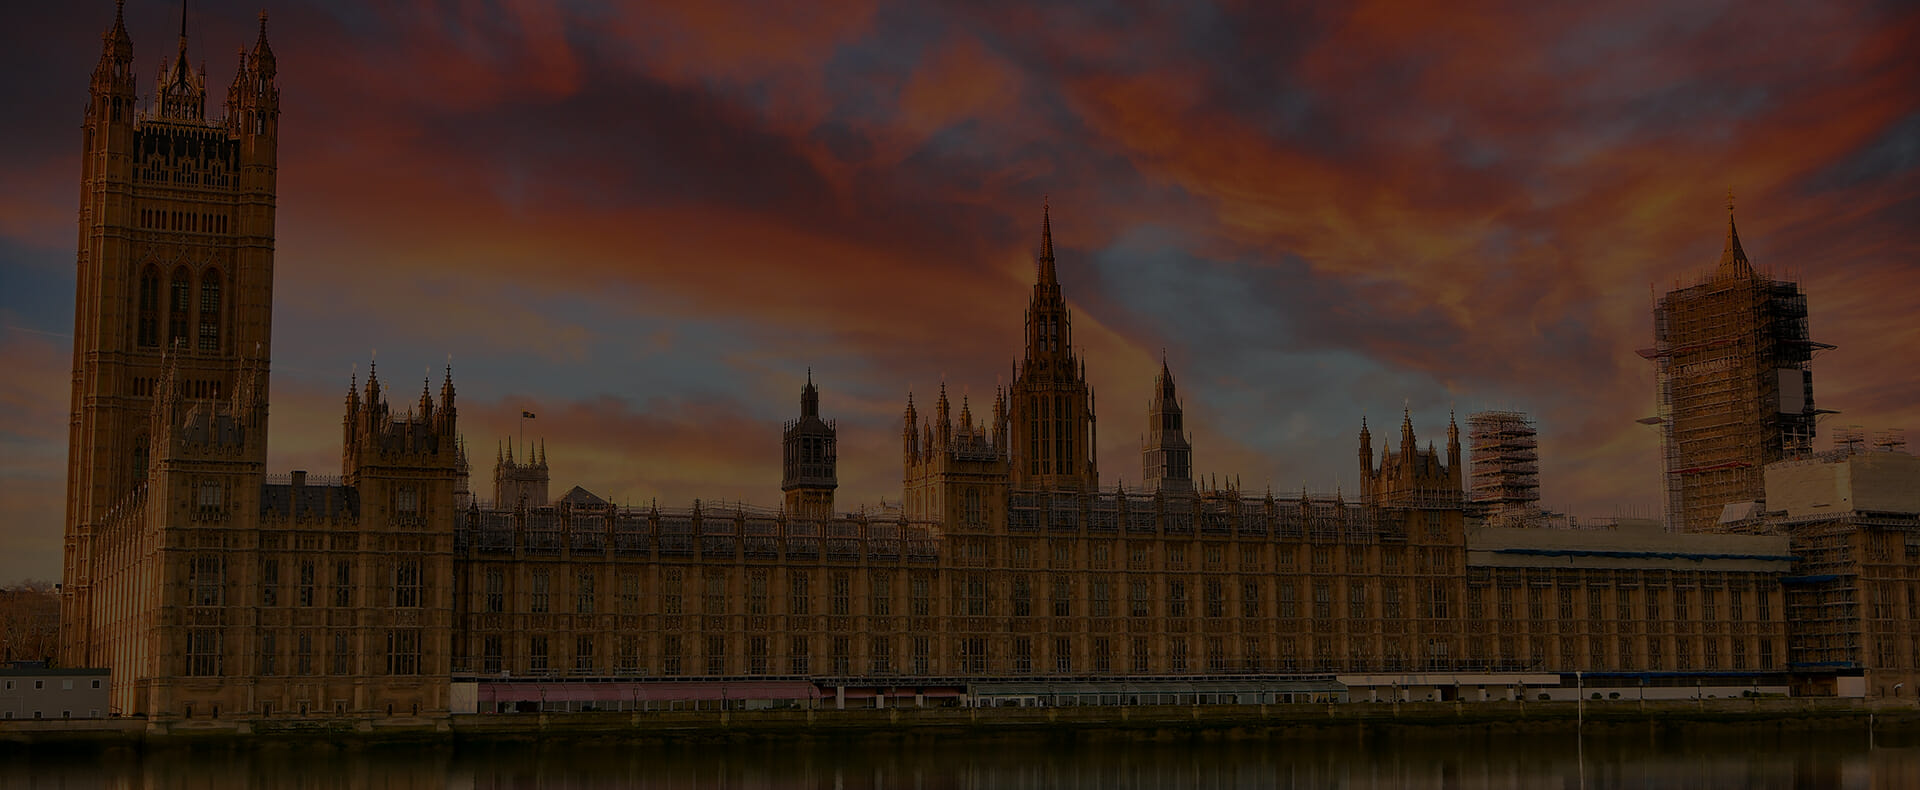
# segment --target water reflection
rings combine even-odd
[[[1542,735],[1416,731],[1394,735],[1285,737],[1234,740],[1184,737],[1146,741],[1024,735],[997,738],[937,736],[720,742],[689,744],[578,742],[478,747],[400,746],[352,749],[292,747],[55,753],[17,751],[0,755],[0,788],[202,788],[279,787],[304,789],[521,788],[834,788],[1164,788],[1317,787],[1372,788],[1896,788],[1920,787],[1920,746],[1882,740],[1870,753],[1864,738],[1845,733],[1755,732],[1706,736],[1682,728],[1659,728],[1631,734],[1589,735],[1580,749],[1571,734]]]

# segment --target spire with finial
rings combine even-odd
[[[1753,275],[1751,264],[1744,251],[1738,238],[1734,215],[1735,204],[1733,190],[1729,187],[1726,206],[1729,214],[1729,224],[1727,238],[1716,269],[1716,275],[1722,277],[1749,277]]]
[[[103,35],[103,61],[110,61],[125,64],[130,63],[132,55],[132,43],[124,22],[124,0],[116,0],[116,11],[113,27]]]
[[[811,377],[811,368],[807,367],[806,382],[803,388],[801,399],[801,418],[812,417],[817,417],[819,413],[819,397],[818,392]]]
[[[181,22],[176,59],[171,65],[161,69],[156,96],[160,117],[178,120],[205,120],[205,96],[204,75],[195,73],[189,63],[187,20],[187,6],[183,0],[181,12]]]
[[[919,421],[911,390],[907,395],[907,402],[903,417],[903,429],[902,434],[903,454],[909,463],[918,457],[919,451],[918,435],[916,429]]]
[[[252,59],[256,68],[262,76],[270,80],[275,74],[276,61],[268,41],[267,32],[267,26],[268,16],[266,11],[262,10],[259,15],[259,30],[257,39],[252,52]]]
[[[1043,197],[1043,223],[1041,245],[1039,260],[1039,283],[1047,285],[1057,284],[1057,278],[1055,270],[1055,262],[1050,225],[1050,198]]]
[[[451,375],[451,355],[449,355],[446,365],[441,396],[441,409],[450,410],[454,408],[455,390]]]
[[[945,448],[950,446],[952,433],[952,425],[949,400],[947,395],[946,384],[942,381],[936,406],[934,433],[935,437],[935,447]]]

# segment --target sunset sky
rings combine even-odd
[[[1633,421],[1655,412],[1653,368],[1633,351],[1651,344],[1653,296],[1709,270],[1725,242],[1727,189],[1736,191],[1742,243],[1757,267],[1802,283],[1816,340],[1838,345],[1814,363],[1822,449],[1837,425],[1920,428],[1920,9],[1897,2],[1379,3],[1332,9],[1321,3],[752,3],[329,2],[268,3],[282,94],[270,471],[338,472],[342,392],[372,358],[403,401],[451,358],[478,489],[527,409],[526,438],[546,440],[557,495],[576,483],[621,502],[721,499],[778,504],[780,422],[794,416],[808,366],[840,431],[840,508],[900,496],[900,416],[909,390],[928,403],[942,381],[982,411],[1019,351],[1043,200],[1050,201],[1060,273],[1097,399],[1102,484],[1137,484],[1149,389],[1163,353],[1180,383],[1199,474],[1237,475],[1253,491],[1354,490],[1361,416],[1390,431],[1406,406],[1422,439],[1443,442],[1448,410],[1522,409],[1540,423],[1544,505],[1583,516],[1656,515],[1660,483],[1657,433]],[[0,55],[0,580],[58,578],[71,364],[81,118],[112,2],[9,3]],[[215,117],[241,48],[255,40],[259,3],[195,2],[188,16],[192,62],[206,64]],[[130,0],[125,11],[144,94],[177,44],[180,5]]]

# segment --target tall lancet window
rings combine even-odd
[[[142,347],[157,347],[159,343],[160,280],[157,270],[150,265],[145,268],[140,277],[139,284],[137,330],[137,344]]]
[[[221,293],[220,272],[216,269],[210,269],[202,275],[200,292],[199,321],[197,349],[203,352],[217,352],[220,348],[220,327]]]
[[[171,280],[168,328],[168,343],[170,347],[184,342],[188,335],[188,317],[191,306],[191,286],[186,268],[182,267],[176,270]]]

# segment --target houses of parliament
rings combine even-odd
[[[1038,259],[1014,376],[979,413],[946,395],[903,405],[900,506],[848,514],[835,508],[837,430],[809,373],[782,436],[781,506],[619,507],[578,488],[551,498],[546,451],[497,454],[489,493],[462,445],[453,372],[416,393],[395,388],[372,368],[343,395],[339,476],[266,470],[280,94],[265,16],[228,89],[221,117],[208,118],[206,75],[187,64],[186,34],[141,107],[131,39],[117,14],[93,73],[85,112],[60,662],[111,670],[112,713],[170,720],[329,717],[416,719],[479,711],[620,708],[676,700],[868,705],[1030,703],[1039,692],[1089,705],[1204,700],[1254,702],[1571,697],[1574,684],[1653,697],[1716,693],[1912,694],[1920,621],[1920,506],[1890,494],[1878,509],[1794,505],[1806,481],[1912,475],[1912,455],[1878,452],[1782,460],[1781,493],[1708,530],[1668,531],[1655,524],[1572,529],[1498,523],[1466,497],[1460,429],[1449,423],[1443,447],[1422,443],[1407,415],[1375,441],[1364,419],[1356,427],[1361,488],[1350,499],[1200,485],[1173,371],[1163,362],[1144,413],[1141,487],[1103,486],[1096,463],[1096,414],[1043,208]]]

